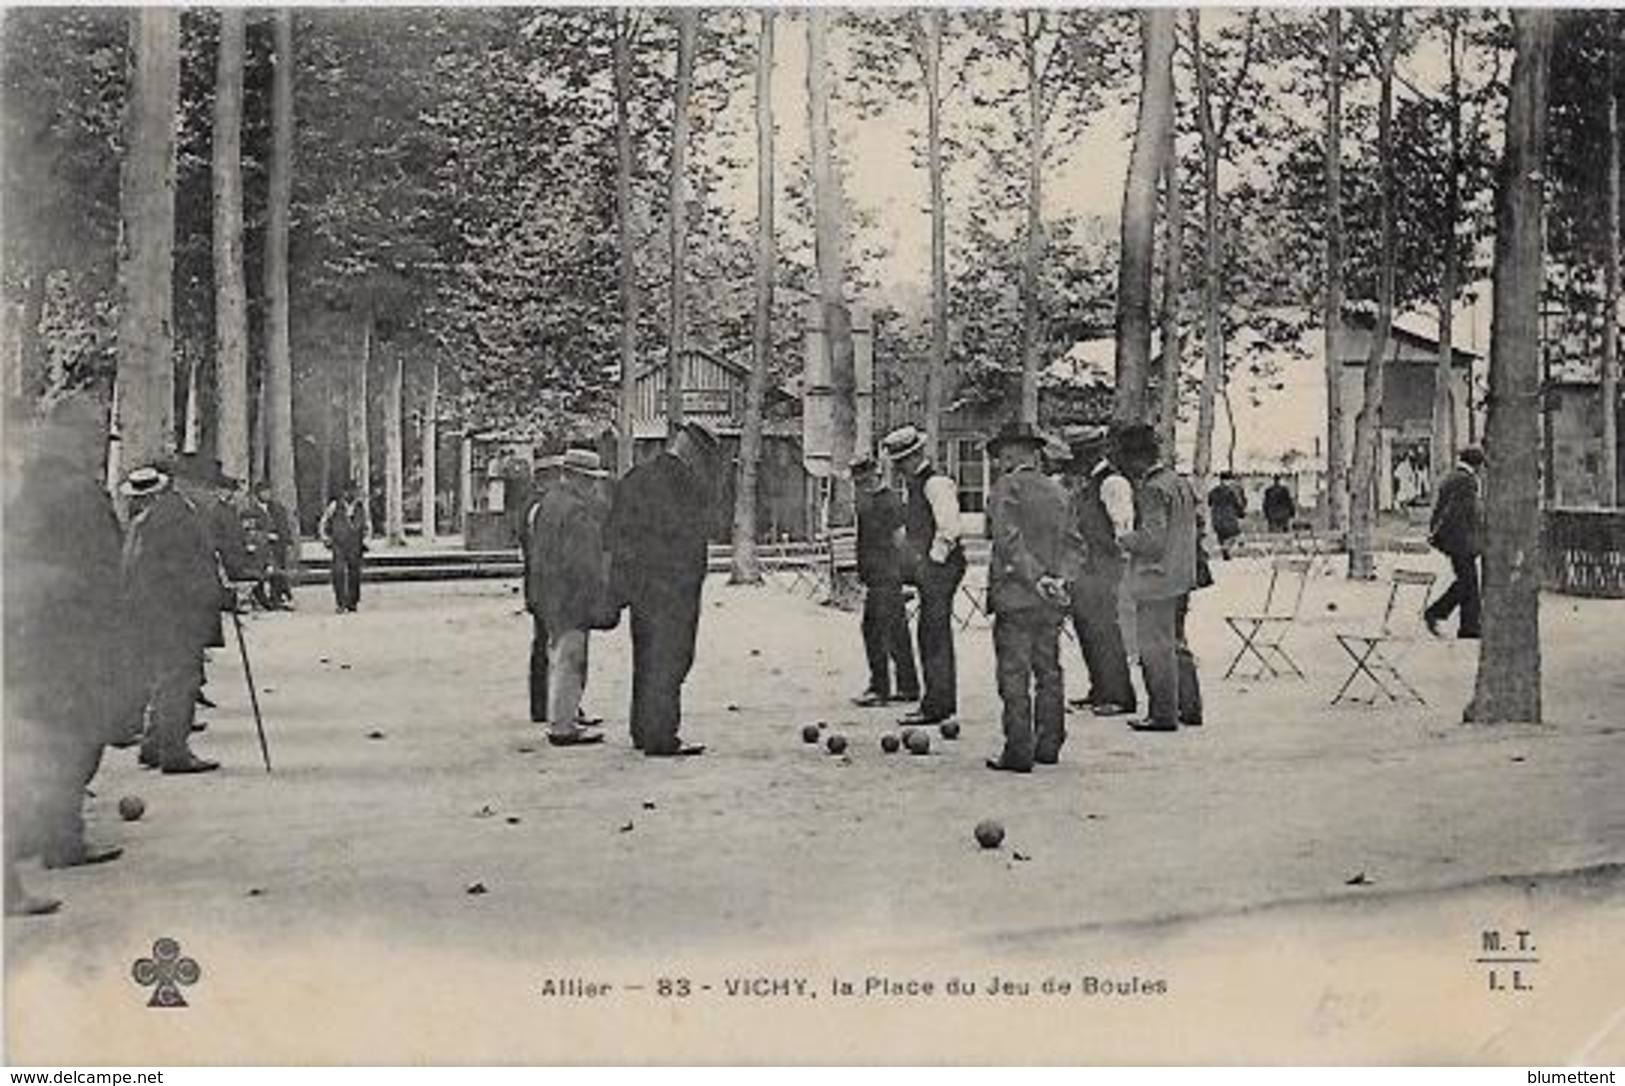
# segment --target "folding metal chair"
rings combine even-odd
[[[1336,632],[1335,637],[1354,665],[1331,704],[1347,700],[1375,704],[1379,696],[1385,696],[1391,703],[1409,699],[1425,705],[1426,700],[1401,672],[1402,650],[1416,640],[1413,635],[1395,631],[1396,613],[1408,614],[1419,622],[1420,606],[1402,613],[1397,606],[1406,589],[1413,589],[1424,603],[1436,579],[1433,572],[1396,569],[1391,576],[1389,595],[1379,628],[1364,632]],[[1367,679],[1373,689],[1369,698],[1360,698],[1349,694],[1350,688],[1361,675]]]
[[[1262,611],[1224,616],[1225,622],[1241,643],[1223,676],[1227,679],[1235,675],[1243,660],[1249,656],[1257,661],[1257,669],[1240,676],[1251,679],[1288,675],[1305,678],[1304,673],[1285,647],[1285,642],[1299,615],[1313,560],[1305,555],[1273,558]]]

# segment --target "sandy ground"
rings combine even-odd
[[[1327,707],[1347,668],[1331,634],[1381,610],[1385,589],[1317,574],[1291,642],[1310,678],[1219,682],[1233,642],[1221,618],[1262,599],[1262,564],[1222,564],[1219,587],[1198,596],[1191,634],[1207,678],[1208,726],[1164,738],[1074,712],[1063,765],[1021,779],[982,768],[998,742],[989,633],[979,624],[959,634],[963,736],[922,758],[879,751],[894,714],[849,706],[864,680],[856,617],[784,591],[708,584],[697,667],[689,683],[684,735],[712,746],[703,759],[649,762],[631,750],[624,731],[629,655],[625,629],[594,638],[589,707],[609,720],[604,748],[550,749],[525,716],[529,621],[508,582],[374,587],[357,615],[333,615],[325,589],[301,589],[297,614],[253,618],[248,631],[276,772],[261,768],[234,645],[216,655],[209,690],[223,704],[195,746],[227,767],[203,778],[165,778],[137,770],[132,751],[111,754],[90,801],[93,838],[127,846],[126,858],[104,869],[27,873],[32,886],[67,899],[60,916],[6,923],[8,1052],[16,1063],[770,1059],[1439,1060],[1625,1060],[1625,793],[1619,603],[1548,597],[1543,610],[1548,725],[1491,729],[1457,724],[1477,662],[1473,645],[1422,638],[1407,657],[1429,707]],[[128,970],[158,935],[174,935],[205,968],[187,1011],[153,1015]],[[1539,932],[1538,993],[1494,991],[1480,950],[1483,930]],[[728,977],[796,976],[824,995],[791,1005],[725,995]],[[1168,992],[1093,998],[1041,990],[1044,978],[1162,979]],[[890,970],[937,985],[932,995],[840,997],[835,981]],[[943,991],[950,976],[987,980],[1002,971],[1034,986],[982,1004]],[[590,977],[624,987],[598,1001],[537,994],[547,977]],[[845,759],[801,743],[800,727],[821,720],[852,741]],[[983,817],[1008,827],[1003,849],[980,852],[970,830]],[[147,800],[145,819],[122,824],[113,805],[127,793]],[[659,998],[659,978],[689,978],[690,998]],[[1068,685],[1081,693],[1082,668],[1067,642]]]

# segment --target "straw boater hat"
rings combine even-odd
[[[896,462],[926,448],[926,437],[913,425],[905,425],[888,433],[882,442],[882,450],[887,459]]]
[[[566,471],[594,478],[606,478],[609,474],[603,469],[600,455],[593,450],[581,448],[569,448],[557,459],[559,466]]]
[[[130,497],[143,497],[160,492],[169,485],[170,477],[158,468],[150,466],[143,466],[132,470],[120,486],[120,493]]]

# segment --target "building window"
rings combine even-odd
[[[980,513],[984,512],[987,483],[986,462],[984,456],[984,442],[980,439],[956,439],[949,442],[949,473],[955,480],[958,490],[958,499],[961,512]]]

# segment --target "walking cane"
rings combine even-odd
[[[272,771],[265,730],[254,681],[242,623],[240,615],[234,606],[231,612],[253,712],[262,756],[268,774]]]

